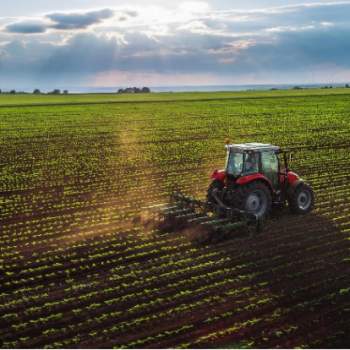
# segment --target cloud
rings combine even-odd
[[[125,16],[132,17],[136,17],[138,16],[138,12],[135,10],[126,10],[122,11],[118,11],[123,15],[124,14]]]
[[[42,33],[46,32],[47,28],[47,23],[43,22],[25,21],[21,21],[23,22],[18,22],[10,24],[5,27],[5,30],[10,33],[31,34]]]
[[[191,16],[174,14],[173,19],[170,10],[163,9],[167,20],[148,8],[122,9],[67,13],[52,13],[42,18],[43,23],[35,22],[38,28],[26,28],[27,20],[12,25],[21,23],[24,27],[6,28],[8,35],[2,39],[0,58],[0,73],[3,79],[12,79],[16,76],[33,81],[63,81],[68,84],[78,85],[97,76],[100,84],[110,74],[115,80],[140,77],[150,80],[152,76],[161,82],[160,76],[175,77],[191,77],[200,82],[199,76],[210,77],[210,83],[216,76],[219,82],[236,83],[273,81],[303,79],[309,75],[320,80],[327,75],[340,77],[342,71],[349,75],[350,67],[350,25],[347,19],[350,8],[350,2],[338,2],[280,6],[272,9],[240,11],[232,10],[212,10],[203,3],[200,11],[194,12],[196,3],[189,2],[181,9],[191,12]],[[28,33],[45,33],[38,36],[30,36],[9,40],[13,32]],[[105,21],[110,22],[81,32],[80,31]],[[47,27],[47,33],[40,31],[40,24]],[[169,81],[169,85],[175,85],[174,81]],[[108,21],[112,16],[115,21]],[[112,78],[107,80],[112,84]],[[131,19],[138,16],[137,20]]]
[[[216,11],[201,20],[208,22],[225,24],[228,31],[243,32],[245,31],[254,32],[271,27],[295,27],[312,25],[313,23],[326,22],[349,23],[348,16],[350,9],[350,1],[336,1],[332,2],[328,2],[308,3],[267,8],[263,9],[243,10],[234,10]]]
[[[325,28],[320,26],[312,29],[298,31],[290,29],[273,33],[276,37],[272,38],[268,36],[245,39],[220,36],[206,35],[182,31],[173,36],[169,36],[156,40],[144,34],[138,33],[124,33],[125,43],[120,43],[116,38],[92,33],[81,33],[73,36],[62,45],[56,46],[52,44],[41,44],[37,41],[23,44],[19,41],[6,45],[2,48],[7,54],[8,60],[1,65],[8,65],[12,62],[17,69],[36,71],[36,74],[45,75],[57,74],[64,75],[76,75],[93,74],[110,70],[138,71],[164,73],[176,72],[181,73],[216,73],[220,75],[262,71],[273,71],[277,72],[309,69],[314,66],[325,64],[334,63],[345,68],[350,68],[350,61],[348,55],[350,51],[350,44],[348,40],[350,33],[350,28],[335,27]]]
[[[112,18],[114,15],[114,11],[110,9],[103,9],[103,10],[87,12],[85,13],[56,13],[48,14],[46,17],[55,23],[49,27],[62,30],[84,29],[92,25],[100,23],[106,19]]]
[[[65,13],[54,13],[48,14],[41,19],[35,21],[31,20],[24,20],[9,24],[5,28],[5,32],[21,34],[31,34],[46,33],[49,29],[64,30],[76,30],[85,29],[93,25],[99,24],[106,20],[116,16],[119,21],[124,21],[139,14],[133,10],[126,10],[116,11],[107,8],[101,10],[85,12]]]
[[[180,3],[179,8],[182,11],[189,12],[194,14],[199,13],[197,14],[209,12],[208,11],[210,10],[210,7],[208,3],[201,1],[187,1],[183,3]]]

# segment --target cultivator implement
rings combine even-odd
[[[194,234],[194,239],[201,242],[214,240],[219,240],[226,237],[235,232],[247,229],[252,233],[252,229],[256,232],[260,232],[262,225],[261,221],[254,215],[234,208],[227,207],[216,197],[216,203],[201,201],[192,197],[186,196],[179,191],[171,195],[170,203],[158,210],[156,221],[156,227],[160,232],[165,233],[187,230]]]

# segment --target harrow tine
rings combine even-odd
[[[189,209],[178,209],[166,211],[163,212],[164,217],[165,216],[176,216],[184,214],[187,214],[193,212],[192,210],[188,208]]]
[[[168,207],[169,205],[169,203],[157,203],[159,204],[155,204],[147,206],[140,207],[141,210],[155,210],[164,209]]]
[[[189,220],[189,223],[194,224],[199,224],[204,223],[213,219],[207,215],[201,216],[200,216],[196,218]]]
[[[162,209],[163,212],[175,210],[179,210],[182,209],[178,206],[172,205],[174,206],[167,206],[163,208]]]
[[[223,219],[218,219],[212,218],[211,221],[210,221],[206,223],[202,223],[204,224],[216,226],[223,224],[229,223],[231,222],[230,220],[225,218]]]
[[[200,214],[196,213],[187,213],[189,214],[185,214],[176,216],[176,218],[183,219],[185,219],[190,223],[191,220],[195,220]]]

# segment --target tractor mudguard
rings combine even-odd
[[[225,178],[226,178],[226,174],[225,170],[215,170],[211,176],[212,179],[217,180],[223,182],[224,182]]]
[[[292,198],[293,194],[297,188],[305,183],[303,180],[298,177],[298,179],[293,182],[292,183],[288,181],[289,186],[288,184],[287,194],[287,198]]]
[[[294,192],[300,185],[304,184],[304,181],[295,173],[291,171],[288,171],[287,176],[287,181],[288,185],[287,186],[287,198],[291,198]]]
[[[302,181],[299,176],[295,173],[291,171],[288,171],[287,176],[287,180],[289,185],[294,186],[295,183],[299,181]]]

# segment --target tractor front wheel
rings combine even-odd
[[[308,185],[303,183],[296,188],[290,196],[289,201],[289,206],[292,213],[299,214],[305,214],[309,212],[313,209],[314,205],[314,194],[312,188]]]
[[[253,182],[248,184],[241,187],[238,191],[238,200],[240,209],[244,210],[252,214],[256,215],[258,219],[263,219],[268,216],[271,209],[272,202],[272,198],[270,190],[264,183],[260,182]]]

